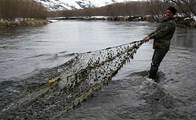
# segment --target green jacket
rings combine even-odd
[[[153,32],[149,35],[150,39],[154,39],[153,48],[156,49],[162,49],[169,50],[170,46],[170,42],[172,38],[175,31],[176,25],[175,21],[173,20],[175,19],[167,19],[169,20],[165,20],[162,22],[161,23],[154,32]]]

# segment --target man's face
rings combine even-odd
[[[164,17],[167,18],[171,18],[175,15],[169,10],[165,10],[164,13]]]

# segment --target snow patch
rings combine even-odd
[[[114,3],[121,2],[130,1],[128,0],[35,0],[33,1],[39,2],[41,3],[51,11],[64,10],[82,9],[85,8],[92,8],[99,7],[107,5]]]

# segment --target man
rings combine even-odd
[[[154,53],[152,59],[151,67],[149,72],[149,76],[148,77],[156,81],[157,83],[157,72],[160,64],[164,57],[168,51],[170,46],[170,42],[172,38],[175,31],[176,23],[175,25],[174,16],[175,15],[177,10],[173,7],[168,7],[164,12],[163,21],[162,19],[161,23],[154,32],[153,32],[146,37],[144,39],[145,42],[149,42],[147,41],[154,39],[153,47],[154,51]]]

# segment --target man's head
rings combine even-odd
[[[164,12],[164,17],[169,18],[174,18],[172,17],[176,14],[177,10],[173,7],[171,6],[167,8]]]

